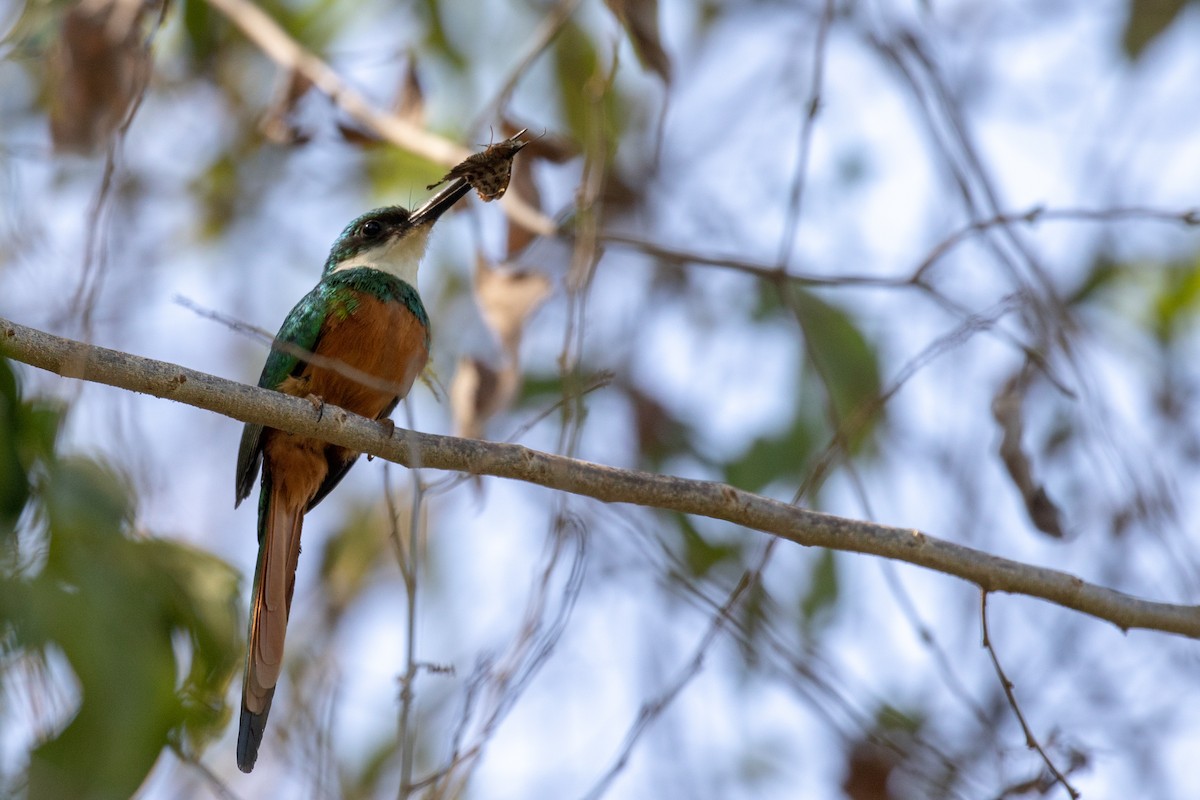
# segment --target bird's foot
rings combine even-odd
[[[326,402],[323,397],[313,394],[308,394],[305,398],[309,403],[313,405],[317,415],[317,421],[320,422],[323,418]]]

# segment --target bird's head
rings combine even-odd
[[[430,231],[434,222],[471,188],[464,181],[457,181],[420,207],[411,212],[401,206],[390,206],[367,212],[351,222],[334,243],[324,268],[324,274],[329,275],[336,271],[361,267],[367,267],[390,273],[410,284],[415,288],[419,264],[425,252]]]

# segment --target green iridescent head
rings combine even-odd
[[[429,233],[433,223],[471,188],[464,181],[458,181],[412,212],[400,206],[388,206],[370,211],[353,220],[343,231],[332,246],[323,274],[328,275],[337,270],[365,267],[377,269],[391,273],[415,286],[417,268],[424,253]]]

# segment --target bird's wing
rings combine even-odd
[[[286,342],[309,353],[316,350],[328,309],[327,286],[322,282],[305,296],[289,313],[275,338],[276,343]],[[239,448],[236,476],[236,506],[250,494],[261,464],[263,425],[247,423],[244,428]],[[278,389],[287,377],[298,374],[306,364],[301,355],[273,346],[264,366],[258,385],[265,388]]]

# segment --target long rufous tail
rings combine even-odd
[[[280,492],[274,490],[269,475],[264,475],[259,507],[260,545],[252,597],[237,752],[238,768],[247,773],[253,769],[282,667],[286,631],[299,553],[304,506],[287,507]]]

